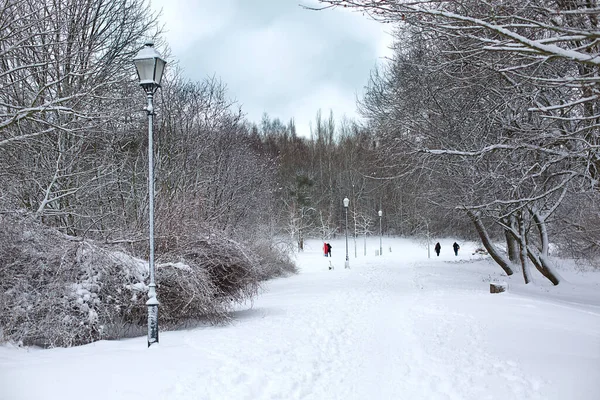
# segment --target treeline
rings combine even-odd
[[[1,85],[0,158],[1,168],[0,212],[27,211],[45,224],[77,238],[89,238],[108,243],[127,243],[134,254],[142,256],[146,253],[148,212],[147,169],[147,121],[142,110],[144,103],[131,60],[147,37],[152,37],[161,51],[168,54],[168,48],[161,44],[159,22],[143,0],[112,2],[63,0],[58,2],[16,0],[4,4],[0,10],[2,25],[0,76]],[[330,237],[344,230],[342,199],[349,197],[350,232],[359,235],[371,233],[378,224],[377,212],[382,208],[385,233],[410,235],[428,229],[441,232],[448,219],[423,207],[430,188],[419,183],[399,183],[390,178],[388,161],[381,158],[381,140],[368,128],[317,113],[310,138],[297,137],[293,121],[287,124],[267,118],[258,123],[247,122],[240,107],[229,99],[225,84],[214,77],[197,83],[185,79],[175,60],[171,60],[156,99],[155,136],[156,236],[157,252],[168,251],[181,237],[192,232],[217,230],[241,241],[258,237],[295,243],[306,237]]]
[[[312,237],[326,239],[345,233],[345,211],[342,200],[346,197],[350,200],[348,211],[348,228],[350,236],[379,235],[379,211],[383,211],[382,226],[384,234],[408,236],[434,234],[467,237],[472,234],[469,224],[461,222],[461,214],[438,206],[429,201],[432,189],[427,181],[417,179],[403,180],[390,167],[398,162],[397,158],[388,159],[380,137],[371,129],[346,119],[338,123],[331,112],[326,118],[319,110],[311,126],[311,136],[307,138],[297,136],[293,119],[286,124],[265,114],[260,124],[252,124],[251,131],[256,135],[265,155],[276,161],[277,166],[274,217],[277,226],[284,235],[292,239],[300,246],[303,238]]]
[[[509,274],[520,269],[526,283],[531,281],[530,265],[555,284],[561,282],[548,257],[551,243],[571,255],[593,259],[599,255],[600,236],[597,227],[600,210],[598,202],[600,119],[599,85],[600,49],[598,45],[599,5],[597,1],[584,2],[531,0],[517,2],[464,0],[448,2],[429,2],[320,0],[327,6],[349,8],[396,27],[393,59],[372,74],[368,91],[361,105],[363,115],[368,118],[370,130],[381,144],[382,158],[390,168],[386,176],[400,176],[404,185],[422,181],[429,189],[428,201],[443,209],[460,210],[466,220],[470,220],[494,260]],[[504,236],[506,245],[498,248],[493,240]]]
[[[0,152],[1,176],[0,210],[4,213],[25,209],[45,224],[75,237],[96,239],[107,243],[124,242],[136,244],[147,240],[148,203],[147,176],[147,120],[143,111],[144,95],[136,81],[132,59],[148,35],[160,44],[158,22],[145,1],[72,1],[19,0],[3,3],[0,9],[2,36],[0,40]],[[249,230],[266,229],[264,222],[270,220],[276,167],[274,161],[262,155],[239,110],[227,97],[225,84],[214,78],[192,83],[182,77],[173,60],[156,99],[155,135],[157,247],[167,249],[178,236],[188,231],[216,229],[243,238]]]

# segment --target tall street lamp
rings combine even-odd
[[[379,215],[380,229],[380,250],[379,254],[381,257],[382,253],[382,213],[383,215],[382,210],[379,210],[378,215]]]
[[[346,253],[345,268],[350,268],[349,264],[348,247],[348,212],[349,200],[347,197],[343,199],[343,202],[345,210],[345,228],[346,246]]]
[[[153,103],[153,95],[160,86],[161,81],[166,62],[154,48],[153,42],[147,42],[133,59],[139,79],[140,84],[147,96],[147,105],[146,110],[149,122],[148,127],[148,182],[149,204],[149,275],[150,279],[148,295],[149,299],[146,303],[148,307],[148,347],[159,341],[158,318],[158,310],[159,304],[156,293],[154,255],[154,181],[153,148],[153,118],[154,114]]]

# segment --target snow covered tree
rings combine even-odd
[[[122,161],[118,158],[129,129],[136,129],[131,119],[136,102],[132,100],[133,89],[137,89],[132,79],[131,60],[144,36],[156,31],[156,21],[146,2],[140,0],[110,1],[89,0],[83,1],[64,0],[56,1],[35,0],[27,1],[16,0],[3,3],[1,8],[0,67],[0,147],[2,168],[7,172],[1,178],[8,191],[12,206],[24,207],[35,212],[47,223],[59,226],[69,233],[78,235],[97,230],[115,210],[106,203],[115,190]]]
[[[497,22],[497,11],[486,3],[479,6],[471,2],[410,3],[401,1],[377,2],[331,2],[332,5],[343,5],[373,12],[373,16],[399,23],[398,45],[392,66],[382,72],[376,71],[362,108],[380,136],[388,160],[398,159],[395,175],[417,176],[436,188],[429,193],[442,207],[470,210],[475,215],[483,210],[508,232],[508,243],[538,243],[538,253],[528,244],[526,253],[542,273],[556,284],[560,281],[548,264],[541,263],[538,254],[547,252],[547,217],[560,207],[568,187],[594,187],[596,179],[595,118],[594,100],[585,96],[589,82],[585,59],[563,56],[569,52],[556,50],[556,57],[543,57],[541,53],[526,50],[526,46],[541,47],[529,41],[539,41],[543,48],[545,31],[523,23],[523,18],[541,18],[529,2],[523,8],[499,9],[510,14],[502,17],[502,23],[519,31],[519,38],[493,24]],[[526,240],[527,229],[514,230],[501,221],[518,216],[516,222],[525,223],[525,209],[541,233],[536,240]],[[498,49],[502,34],[518,41],[527,34],[529,39]],[[573,85],[557,85],[564,77],[575,74]],[[579,30],[591,29],[584,20],[580,22]],[[522,269],[526,268],[527,257],[521,257]],[[572,12],[586,15],[585,9]],[[544,218],[535,217],[540,209]],[[456,8],[457,4],[472,7]]]

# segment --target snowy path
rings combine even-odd
[[[343,269],[343,256],[334,253],[335,271],[326,270],[328,260],[310,249],[298,259],[303,271],[297,276],[273,281],[250,309],[239,311],[232,326],[199,328],[180,332],[162,332],[160,346],[145,350],[145,338],[98,343],[78,348],[29,351],[0,347],[0,399],[144,399],[426,399],[600,399],[600,307],[593,305],[563,305],[510,293],[490,295],[485,277],[496,273],[496,268],[485,262],[467,263],[468,254],[430,260],[407,252],[351,259],[352,270]]]

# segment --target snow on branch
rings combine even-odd
[[[486,50],[500,50],[514,52],[526,52],[572,60],[596,66],[600,65],[600,58],[597,54],[562,48],[551,42],[569,40],[566,36],[559,36],[553,39],[546,37],[542,40],[533,40],[510,29],[511,25],[505,24],[501,25],[489,22],[484,19],[461,14],[436,8],[441,6],[443,2],[421,1],[392,2],[368,0],[358,1],[336,0],[319,0],[320,2],[334,6],[354,8],[367,13],[375,19],[393,22],[405,21],[408,15],[427,16],[449,20],[466,24],[457,28],[465,30],[472,30],[477,27],[487,29],[515,42],[509,45],[504,42],[498,42],[499,48],[493,45],[485,46]],[[578,36],[582,35],[590,40],[597,39],[600,34],[594,31],[591,32],[547,25],[538,21],[528,21],[530,26],[532,22],[540,29],[553,32],[558,30]],[[432,24],[432,22],[416,19],[414,23],[427,24]],[[489,38],[474,36],[478,40],[489,42]],[[558,11],[550,11],[558,16]],[[513,17],[519,19],[518,15]]]
[[[528,111],[542,111],[544,112],[551,111],[571,107],[584,103],[597,100],[599,97],[598,95],[594,95],[586,98],[582,98],[575,101],[570,102],[546,107],[533,107],[528,109]]]
[[[475,157],[479,157],[491,152],[501,150],[509,150],[513,151],[519,149],[528,149],[561,156],[568,156],[564,151],[559,151],[540,146],[524,143],[522,144],[496,144],[485,147],[475,151],[467,151],[444,149],[423,149],[419,152],[437,155],[447,155],[456,156]]]

